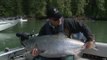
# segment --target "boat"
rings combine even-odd
[[[96,46],[97,50],[90,49],[86,50],[85,49],[82,53],[81,58],[75,59],[73,60],[107,60],[107,43],[96,42]],[[11,49],[10,51],[6,52],[2,51],[4,52],[0,53],[0,59],[5,60],[12,60],[10,59],[17,60],[27,60],[25,59],[29,60],[32,60],[33,57],[29,54],[27,54],[27,52],[24,47],[19,48]]]
[[[96,49],[95,50],[91,49],[87,49],[83,51],[83,56],[81,57],[88,58],[99,60],[107,60],[107,43],[96,42],[95,46],[96,44]]]
[[[19,21],[20,20],[11,20],[5,19],[7,20],[0,20],[0,31],[6,30],[7,29],[11,27],[16,25]]]
[[[27,22],[29,20],[22,18],[18,19],[21,21],[19,22]]]
[[[9,49],[5,49],[5,51],[1,51],[0,54],[0,60],[9,60],[18,58],[18,60],[21,60],[20,56],[21,58],[25,52],[25,50],[22,46],[21,48],[17,48]],[[24,60],[24,58],[22,59]]]
[[[17,19],[21,22],[27,22],[29,20],[26,18],[21,16],[18,16],[14,18]]]

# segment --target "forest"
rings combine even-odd
[[[26,15],[27,16],[39,18],[41,17],[45,17],[46,15],[46,13],[45,13],[47,5],[49,6],[53,6],[59,9],[59,10],[63,15],[65,17],[79,16],[81,17],[83,16],[91,18],[100,19],[105,19],[106,21],[107,17],[106,18],[107,14],[107,0],[0,0],[0,17],[4,17],[15,16],[22,16]]]

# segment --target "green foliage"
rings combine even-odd
[[[35,13],[36,17],[40,17],[45,16],[46,5],[46,1],[44,0],[36,0],[35,3]]]
[[[84,15],[84,8],[86,4],[86,0],[78,0],[77,3],[77,8],[76,15],[79,16]]]
[[[105,16],[107,16],[107,0],[105,0],[105,6],[104,4],[105,10]]]
[[[86,0],[72,0],[71,4],[73,15],[77,16],[81,16],[82,15],[83,16],[85,11],[84,10],[84,9],[86,5]]]
[[[30,7],[29,9],[30,5],[29,7],[30,4],[30,0],[22,0],[22,4],[21,2],[22,6],[22,11],[25,15],[29,15],[30,13]]]
[[[107,15],[107,0],[0,0],[0,16],[16,16],[25,15],[30,16],[41,17],[46,16],[45,12],[46,8],[47,5],[52,6],[53,6],[59,9],[59,10],[63,15],[63,16],[67,17],[76,16],[91,16],[99,18],[100,17],[106,17]]]
[[[1,4],[0,6],[0,16],[4,16],[5,14],[5,9]]]
[[[105,0],[88,0],[88,6],[87,4],[85,14],[89,16],[92,16],[96,18],[100,18],[105,16],[105,5],[103,4],[107,4],[105,2]]]
[[[18,15],[23,15],[22,6],[21,2],[22,4],[22,0],[13,0],[16,2],[13,2],[15,7],[14,8],[14,12],[15,10],[14,15],[14,16],[16,15],[20,16]]]
[[[105,11],[104,3],[105,5],[105,0],[96,0],[97,9],[96,7],[97,11],[96,9],[97,12],[97,15],[95,16],[99,17],[103,17],[105,14],[104,15]]]
[[[73,16],[72,15],[71,6],[71,0],[64,0],[64,13],[63,11],[64,15],[64,16],[69,17]]]
[[[71,7],[71,0],[47,0],[47,5],[53,6],[59,9],[59,11],[64,15],[62,16],[68,17],[72,16]]]

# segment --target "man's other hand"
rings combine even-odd
[[[96,47],[95,46],[95,40],[91,41],[89,41],[85,43],[85,48],[88,49]]]
[[[33,48],[31,54],[33,56],[38,56],[39,54],[39,52],[37,48]]]

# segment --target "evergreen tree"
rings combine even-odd
[[[74,3],[75,15],[78,16],[84,15],[84,9],[86,5],[86,0],[75,0]]]
[[[6,16],[11,16],[13,12],[12,11],[12,3],[11,2],[13,1],[7,0],[1,0],[0,3],[0,9],[1,7],[0,11],[1,9],[1,15]]]
[[[22,3],[21,5],[22,1],[23,0],[14,0],[13,4],[14,8],[14,16],[17,15],[15,16],[19,16],[23,15],[22,8]]]
[[[71,17],[72,16],[71,5],[71,0],[64,0],[64,12],[63,12],[65,17]]]
[[[3,5],[3,0],[0,0],[0,17],[4,16],[5,14],[5,8],[3,7],[4,3]]]
[[[33,16],[37,17],[41,17],[45,16],[46,5],[47,6],[53,6],[57,8],[58,8],[58,9],[63,15],[63,16],[67,17],[74,16],[83,16],[85,15],[91,17],[97,18],[102,17],[106,17],[107,13],[107,7],[106,9],[107,3],[106,5],[107,1],[105,0],[0,0],[0,16],[15,16],[19,15],[17,16],[24,15]]]
[[[72,15],[76,15],[77,7],[77,0],[71,0],[71,7]]]
[[[104,3],[105,7],[104,5],[105,9],[105,18],[107,15],[107,0],[105,0],[105,5]]]
[[[45,16],[46,5],[46,1],[44,0],[36,0],[35,3],[35,15],[36,17],[40,17]]]
[[[30,9],[29,11],[30,6],[29,8],[30,2],[29,4],[30,0],[22,0],[22,4],[21,2],[22,6],[22,11],[25,15],[29,15],[30,13]]]
[[[96,11],[97,3],[96,5],[96,0],[86,0],[87,4],[85,8],[85,12],[86,16],[94,18],[92,17],[95,17],[96,13],[97,15]]]
[[[105,0],[96,0],[97,7],[96,14],[97,12],[96,17],[97,18],[99,18],[104,17],[105,13],[105,9],[104,4],[105,4]]]
[[[47,5],[57,7],[55,8],[59,8],[57,9],[64,15],[62,16],[69,17],[67,16],[72,16],[71,7],[71,0],[47,0]]]

